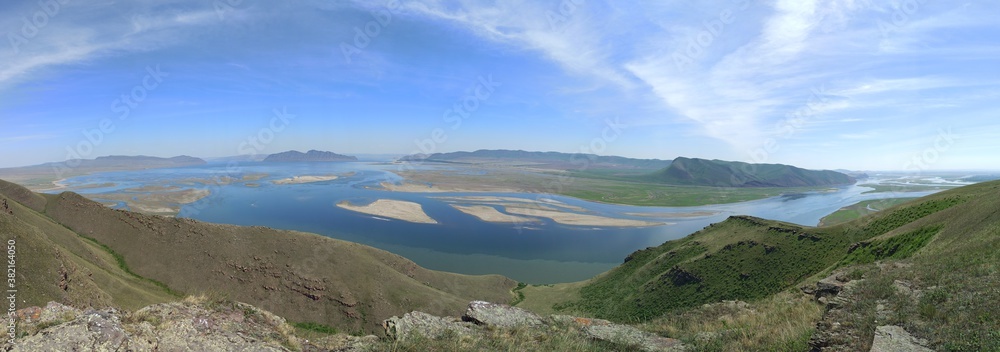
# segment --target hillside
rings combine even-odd
[[[269,155],[262,161],[267,162],[325,162],[348,161],[357,161],[357,157],[344,155],[331,152],[323,151],[311,150],[305,153],[294,151],[290,151]]]
[[[638,170],[657,170],[670,165],[670,160],[646,159],[637,159],[614,156],[601,156],[592,154],[547,152],[536,152],[517,150],[478,150],[471,152],[437,153],[429,155],[411,155],[398,159],[403,162],[440,162],[470,164],[520,166],[564,170],[599,169]]]
[[[632,253],[620,266],[583,283],[529,288],[519,291],[526,296],[522,306],[538,310],[587,314],[614,321],[643,323],[649,329],[686,340],[698,340],[712,350],[769,349],[868,350],[877,329],[901,327],[939,350],[972,351],[1000,349],[1000,306],[995,305],[1000,296],[1000,182],[991,182],[954,189],[916,200],[841,225],[815,228],[737,215],[681,239]],[[737,329],[733,335],[722,334],[718,329]],[[827,296],[842,291],[841,297],[831,301]],[[796,325],[779,325],[780,321],[797,321]],[[730,325],[718,323],[726,315]]]
[[[749,164],[749,163],[678,157],[669,166],[647,177],[649,180],[668,184],[722,187],[802,187],[848,185],[854,183],[855,179],[842,173],[827,170],[821,171],[807,170],[792,166],[779,164]]]
[[[70,192],[54,195],[38,195],[10,182],[0,181],[0,196],[11,208],[0,215],[0,233],[14,237],[17,242],[19,298],[24,305],[44,306],[50,300],[82,307],[110,306],[134,309],[150,304],[175,300],[182,296],[205,293],[219,294],[269,310],[293,322],[312,323],[334,326],[350,331],[378,331],[382,320],[417,309],[439,315],[458,314],[470,300],[509,301],[515,282],[500,276],[468,276],[427,270],[400,256],[366,246],[311,234],[258,227],[243,227],[209,224],[190,220],[146,215],[110,209]]]

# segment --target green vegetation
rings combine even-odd
[[[622,322],[644,322],[660,316],[672,310],[692,307],[707,303],[736,299],[747,300],[763,298],[781,291],[831,265],[842,257],[836,250],[849,245],[846,238],[819,233],[811,233],[799,227],[750,217],[734,217],[680,240],[668,242],[661,246],[632,253],[623,265],[593,280],[580,290],[581,300],[558,307],[591,313],[599,317]],[[740,234],[737,240],[729,240],[733,234]]]
[[[527,287],[527,283],[519,282],[517,287],[512,290],[516,295],[517,296],[510,304],[511,306],[515,306],[520,303],[525,299],[525,295],[522,291],[523,289]]]
[[[138,279],[147,281],[159,287],[169,294],[176,297],[184,297],[184,294],[173,290],[165,284],[161,282],[152,279],[146,278],[133,272],[129,267],[122,256],[106,245],[103,244],[93,238],[82,235],[80,237],[96,245],[112,256],[115,260],[119,268],[126,273]]]
[[[841,265],[864,264],[871,263],[887,259],[903,259],[911,256],[926,245],[940,230],[941,226],[928,226],[903,234],[894,236],[884,240],[876,240],[869,242],[860,242],[849,250],[849,254],[841,261]]]
[[[332,335],[338,333],[337,329],[324,324],[309,322],[303,322],[290,324],[296,328],[319,333],[323,334]]]
[[[668,336],[673,336],[689,343],[689,351],[809,351],[808,341],[815,329],[815,322],[821,316],[823,309],[808,297],[786,291],[752,303],[736,302],[723,302],[672,312],[640,326],[646,330]]]
[[[586,200],[609,203],[645,206],[697,206],[701,205],[734,203],[767,198],[788,194],[818,191],[825,188],[807,187],[784,188],[766,187],[741,187],[743,188],[668,185],[644,182],[630,182],[606,179],[577,177],[557,188],[551,189],[554,193]]]
[[[820,220],[819,226],[829,226],[844,223],[880,211],[911,201],[916,198],[892,198],[888,199],[883,199],[862,201],[852,205],[842,208]]]
[[[862,194],[875,193],[893,193],[918,192],[940,190],[953,188],[956,186],[938,185],[902,185],[880,184],[864,184],[859,186],[873,188],[873,190],[866,191]]]
[[[1000,308],[994,304],[1000,297],[1000,230],[1000,213],[996,213],[1000,181],[948,191],[899,205],[835,226],[811,228],[742,216],[714,224],[687,237],[632,253],[622,265],[589,281],[552,287],[528,287],[522,307],[537,307],[545,301],[554,309],[573,314],[586,314],[621,322],[641,323],[645,329],[684,340],[695,350],[804,350],[823,311],[812,299],[800,294],[797,287],[810,285],[840,266],[844,277],[861,281],[839,320],[844,330],[856,336],[845,342],[853,350],[869,350],[876,325],[899,325],[920,338],[926,338],[935,349],[951,351],[999,350]],[[568,298],[561,301],[552,298],[557,291]],[[730,300],[741,300],[749,303],[717,303]]]

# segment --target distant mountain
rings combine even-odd
[[[677,157],[670,166],[649,176],[653,181],[670,184],[729,187],[799,187],[844,185],[853,184],[856,180],[852,177],[839,172],[826,170],[821,171],[809,170],[787,165],[777,164],[753,164],[738,162]]]
[[[344,155],[331,152],[319,151],[315,150],[311,150],[306,153],[302,153],[297,151],[289,151],[281,153],[269,155],[262,161],[267,162],[324,162],[347,161],[357,161],[357,157]]]
[[[207,161],[213,163],[236,162],[260,162],[264,160],[267,156],[262,154],[246,154],[242,155],[230,156],[225,157],[221,157],[203,158]]]
[[[567,170],[578,169],[640,169],[657,170],[668,166],[672,162],[668,160],[650,159],[637,159],[615,156],[601,156],[593,154],[549,152],[536,152],[517,150],[479,150],[472,152],[460,152],[410,155],[399,159],[399,161],[406,162],[420,161],[425,162],[441,162],[475,164],[519,164],[516,166],[528,166]]]
[[[105,156],[94,159],[78,159],[68,160],[64,162],[43,164],[42,166],[49,166],[57,164],[67,165],[71,167],[92,168],[110,168],[133,169],[163,168],[202,165],[207,163],[204,159],[187,156],[179,156],[170,158],[166,158],[146,156]]]

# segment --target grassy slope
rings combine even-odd
[[[913,265],[896,270],[873,270],[868,285],[887,285],[900,278],[937,292],[932,304],[916,305],[897,304],[902,307],[896,321],[932,341],[936,346],[956,350],[997,349],[1000,311],[992,302],[1000,301],[998,273],[1000,269],[1000,182],[991,182],[939,193],[838,226],[812,228],[747,217],[734,217],[684,238],[633,253],[624,264],[587,282],[574,284],[567,295],[576,298],[560,301],[552,298],[546,291],[567,290],[567,285],[525,289],[526,299],[520,306],[532,308],[552,302],[558,310],[628,322],[650,322],[655,330],[670,333],[694,331],[689,325],[676,323],[678,317],[694,321],[715,313],[697,311],[702,304],[730,300],[748,300],[762,307],[773,307],[776,295],[786,290],[794,296],[798,285],[821,278],[837,266],[856,265],[872,268],[871,261],[902,260]],[[860,303],[858,316],[873,315],[876,302],[894,297],[883,287],[861,290],[873,293]],[[794,330],[789,346],[800,346],[810,333],[806,330]],[[793,310],[805,310],[790,297],[776,304]],[[870,343],[874,327],[858,323],[860,333]],[[776,326],[753,326],[746,330],[772,331]],[[783,345],[751,345],[757,348],[778,348]],[[753,321],[775,321],[772,316]],[[857,348],[866,348],[863,341]]]
[[[295,322],[311,322],[338,327],[343,331],[378,331],[382,320],[414,310],[443,315],[459,315],[470,300],[480,299],[506,303],[514,297],[510,291],[517,283],[501,276],[468,276],[427,270],[400,256],[365,246],[310,234],[255,227],[241,227],[209,224],[188,220],[151,216],[109,209],[73,193],[48,195],[43,214],[21,207],[5,220],[1,229],[16,236],[25,261],[23,284],[40,286],[37,291],[25,291],[24,298],[36,305],[55,300],[73,303],[74,297],[90,297],[95,307],[111,302],[124,308],[132,308],[175,298],[156,283],[183,294],[219,294],[264,308]],[[110,273],[96,276],[78,294],[64,294],[58,286],[58,263],[49,255],[27,252],[36,249],[40,251],[54,248],[75,255],[75,265],[93,272],[104,270]],[[38,199],[33,195],[26,197],[18,186],[0,181],[0,196],[20,192],[25,199]],[[117,254],[128,270],[118,267]]]
[[[16,241],[19,306],[43,305],[49,301],[59,301],[82,307],[91,306],[99,307],[112,305],[128,309],[136,309],[148,304],[167,301],[176,298],[148,281],[131,275],[119,266],[112,254],[35,211],[16,202],[17,198],[44,210],[44,199],[32,193],[20,192],[3,193],[11,189],[0,184],[0,193],[15,196],[7,199],[14,215],[0,214],[0,233],[4,240],[12,239]]]
[[[848,222],[873,213],[901,204],[911,201],[916,198],[890,198],[888,199],[882,199],[861,201],[852,205],[844,207],[831,214],[824,217],[820,220],[819,226],[830,226]],[[875,209],[875,211],[868,209]]]

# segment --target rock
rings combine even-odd
[[[817,298],[821,297],[834,296],[840,293],[844,285],[844,283],[838,280],[832,274],[831,276],[823,279],[816,283],[816,287],[815,294]]]
[[[684,351],[684,346],[679,340],[658,336],[654,334],[640,330],[634,327],[623,325],[611,324],[609,325],[593,325],[584,327],[583,331],[592,339],[614,343],[619,345],[635,347],[643,351]]]
[[[551,321],[565,324],[574,325],[579,328],[591,339],[636,348],[643,351],[682,351],[686,348],[679,340],[663,337],[626,325],[615,324],[606,320],[583,318],[561,315],[550,316]]]
[[[91,351],[116,351],[130,348],[128,336],[115,310],[110,309],[101,311],[89,310],[75,317],[72,321],[44,329],[39,333],[25,338],[13,345],[10,351],[65,351],[78,350],[85,345]],[[147,348],[135,350],[150,350]]]
[[[415,311],[406,314],[402,317],[393,317],[383,322],[383,326],[387,336],[391,339],[402,341],[416,334],[429,338],[437,338],[449,334],[457,334],[461,336],[474,334],[470,324],[455,318],[442,318],[421,312]]]
[[[923,346],[926,342],[920,339],[914,337],[905,331],[902,327],[896,326],[880,326],[876,328],[874,340],[870,352],[931,352],[932,350]]]
[[[129,315],[113,309],[81,311],[52,302],[39,313],[40,326],[59,323],[18,340],[16,344],[4,346],[10,351],[208,351],[229,350],[252,351],[287,351],[301,348],[299,339],[293,336],[293,330],[282,318],[244,303],[228,302],[207,302],[189,299],[185,301],[152,305]]]
[[[469,305],[463,319],[480,325],[491,327],[509,328],[527,326],[537,326],[543,324],[542,319],[537,315],[522,309],[501,304],[497,304],[481,301],[473,301]]]
[[[329,351],[346,352],[356,352],[367,351],[368,347],[378,343],[380,339],[373,335],[361,337],[343,334],[324,337],[314,341],[304,341],[302,345],[302,352],[325,352]]]

